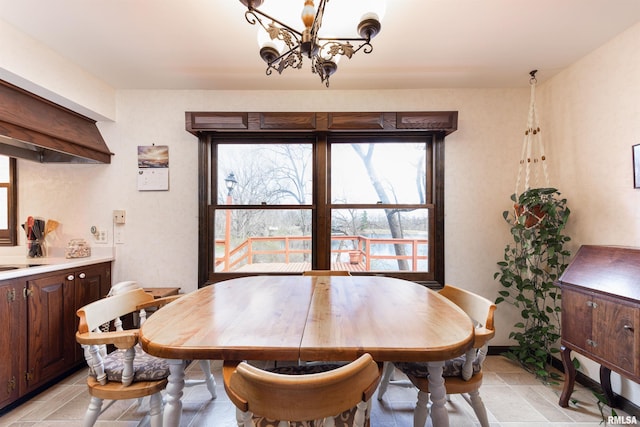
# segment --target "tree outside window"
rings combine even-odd
[[[221,143],[217,145],[217,169],[218,195],[213,219],[215,246],[213,263],[215,272],[299,272],[313,268],[313,240],[320,233],[330,234],[329,256],[331,269],[344,269],[361,272],[429,272],[429,237],[433,227],[431,195],[427,190],[427,177],[432,174],[426,167],[431,148],[428,140],[394,138],[384,142],[367,142],[361,138],[341,138],[329,143],[330,167],[323,172],[313,154],[318,148],[314,142],[298,142],[272,141],[258,143]],[[330,227],[314,232],[313,221],[317,215],[329,215]],[[328,201],[314,199],[313,189],[325,184]],[[236,182],[229,195],[224,181],[232,174]]]

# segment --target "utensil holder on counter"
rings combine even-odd
[[[46,256],[46,246],[44,240],[34,240],[27,240],[27,251],[28,249],[27,258],[40,258]]]

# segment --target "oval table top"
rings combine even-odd
[[[148,318],[139,331],[142,348],[152,355],[169,359],[250,360],[352,360],[368,352],[377,361],[443,361],[463,354],[473,344],[474,330],[471,320],[459,307],[430,289],[410,281],[377,276],[252,276],[215,283],[186,295],[166,306]]]

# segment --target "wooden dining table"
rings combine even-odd
[[[423,361],[428,363],[432,421],[435,427],[448,426],[448,417],[445,405],[446,392],[442,375],[444,361],[463,354],[474,342],[474,328],[471,320],[459,307],[429,288],[409,281],[379,276],[281,276],[266,275],[237,278],[212,284],[186,295],[166,306],[148,318],[140,330],[140,341],[144,350],[152,355],[167,359],[170,367],[164,413],[164,427],[179,426],[182,409],[181,399],[184,385],[184,360],[204,359],[211,360],[351,361],[368,352],[377,362],[407,361]]]

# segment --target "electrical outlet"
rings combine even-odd
[[[114,219],[114,223],[117,224],[125,224],[125,210],[115,210],[113,211]]]
[[[106,244],[108,241],[108,234],[106,230],[100,229],[101,230],[97,230],[96,234],[94,234],[96,243],[101,244]]]

